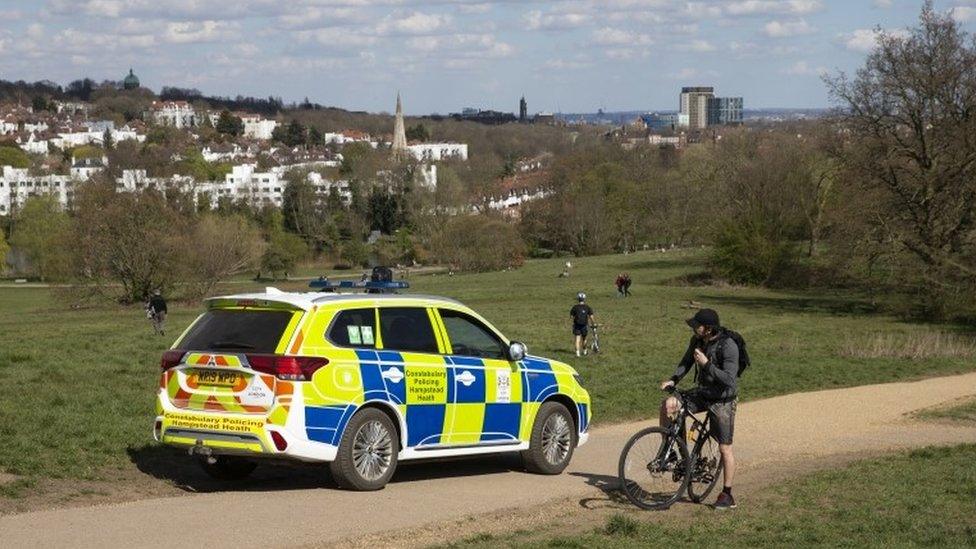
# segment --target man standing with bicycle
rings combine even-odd
[[[739,369],[739,349],[736,343],[721,326],[717,312],[711,309],[701,309],[687,322],[694,332],[686,352],[671,378],[660,385],[662,390],[673,389],[694,366],[697,388],[689,393],[684,403],[691,413],[707,411],[712,431],[719,444],[723,473],[724,487],[714,505],[714,509],[731,509],[737,507],[731,492],[735,470],[735,460],[732,449],[735,416],[737,404],[737,385]],[[673,396],[665,400],[661,408],[661,425],[665,427],[670,425],[669,417],[679,408],[679,401]]]

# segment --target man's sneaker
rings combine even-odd
[[[583,353],[584,356],[588,354],[588,349],[584,348]]]
[[[719,510],[735,509],[737,506],[734,499],[731,495],[724,492],[721,492],[718,497],[713,506],[714,509]]]
[[[576,351],[576,356],[579,357],[581,356],[581,354],[579,350]]]

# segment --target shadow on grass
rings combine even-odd
[[[638,271],[664,269],[677,269],[686,270],[692,267],[704,265],[705,263],[704,259],[690,258],[672,258],[663,256],[655,259],[644,259],[620,264],[613,268],[622,271]]]
[[[578,504],[584,508],[590,510],[604,508],[617,508],[630,507],[631,505],[629,501],[622,491],[618,477],[600,474],[580,472],[573,472],[569,475],[583,478],[588,485],[598,488],[607,497],[592,497],[581,499]]]
[[[697,298],[704,303],[723,305],[730,305],[756,309],[761,309],[785,313],[821,313],[833,315],[845,315],[858,316],[875,314],[879,312],[879,307],[867,300],[853,297],[799,297],[795,296],[781,297],[735,296],[702,294]]]
[[[185,450],[153,444],[140,447],[128,447],[127,452],[130,460],[139,471],[154,478],[168,482],[184,491],[198,493],[223,492],[251,492],[337,488],[326,463],[311,464],[294,461],[256,460],[259,465],[251,476],[241,481],[221,481],[210,478],[197,464],[196,458],[189,456]],[[493,455],[399,463],[391,484],[396,484],[440,479],[505,473],[524,470],[518,453]]]

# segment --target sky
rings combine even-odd
[[[831,106],[820,75],[856,71],[873,45],[876,27],[896,32],[916,23],[922,0],[374,0],[0,0],[0,79],[49,80],[63,84],[82,77],[121,80],[131,66],[144,85],[158,92],[162,86],[194,87],[209,95],[281,96],[286,102],[303,100],[355,110],[392,112],[397,91],[402,94],[406,114],[450,113],[469,107],[517,112],[519,96],[526,95],[530,113],[676,109],[681,86],[710,85],[721,96],[744,96],[746,108],[811,108]],[[970,32],[976,30],[976,0],[937,0],[936,9],[949,12]]]

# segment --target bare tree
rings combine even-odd
[[[825,80],[833,97],[843,110],[842,119],[851,135],[842,156],[856,183],[881,201],[871,222],[883,235],[882,243],[891,243],[916,260],[920,266],[915,273],[922,287],[948,296],[976,286],[976,265],[972,261],[976,221],[976,44],[948,14],[937,13],[929,0],[922,9],[919,23],[906,37],[879,31],[877,46],[853,78],[843,74]]]

